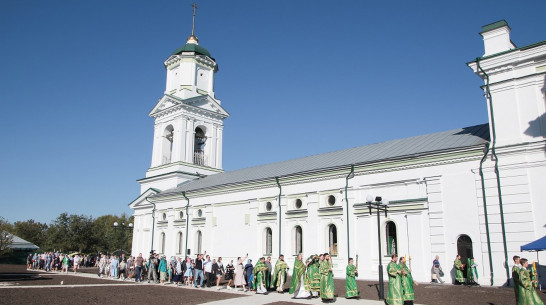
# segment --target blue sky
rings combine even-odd
[[[479,32],[482,26],[501,19],[506,19],[512,29],[511,38],[518,47],[546,39],[545,1],[283,1],[200,1],[195,31],[202,46],[208,49],[220,66],[214,91],[231,117],[225,120],[223,158],[226,171],[394,139],[487,123],[487,114],[480,79],[464,64],[483,54],[483,43]],[[140,194],[137,179],[143,178],[150,164],[152,143],[153,121],[148,114],[164,91],[166,74],[163,63],[174,50],[184,44],[191,31],[192,1],[48,1],[4,0],[0,3],[0,115],[2,216],[11,222],[30,219],[48,223],[63,212],[96,216],[131,212],[127,205]]]

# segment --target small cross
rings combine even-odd
[[[194,35],[195,23],[196,9],[198,8],[196,4],[197,3],[193,3],[192,5],[193,9],[193,16],[192,31],[192,35]]]

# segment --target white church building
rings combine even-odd
[[[466,65],[484,81],[484,107],[488,108],[489,122],[480,125],[379,143],[227,172],[222,171],[223,120],[230,116],[214,93],[214,78],[218,68],[216,61],[192,33],[185,45],[175,51],[164,63],[167,72],[166,91],[149,115],[155,120],[152,160],[144,178],[139,180],[142,193],[129,205],[134,211],[133,255],[146,254],[152,249],[168,257],[207,252],[214,257],[222,256],[225,262],[248,253],[255,263],[260,256],[272,256],[274,263],[281,252],[291,267],[298,252],[307,256],[330,251],[333,255],[334,277],[344,278],[347,258],[359,255],[359,279],[378,280],[379,250],[385,268],[392,253],[411,256],[414,279],[423,282],[430,282],[432,260],[438,255],[445,271],[449,272],[456,254],[476,258],[481,285],[503,285],[510,276],[504,262],[515,254],[534,259],[535,253],[520,253],[520,246],[546,235],[546,99],[546,41],[523,47],[516,47],[510,40],[510,26],[503,20],[481,28],[486,53]],[[367,208],[369,198],[387,208],[387,213]],[[546,256],[541,253],[541,261],[546,261]]]

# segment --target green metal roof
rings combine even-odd
[[[201,55],[205,55],[212,58],[211,55],[208,50],[201,46],[196,44],[190,43],[188,43],[183,46],[175,50],[172,55],[177,55],[183,52],[194,52]]]
[[[508,26],[509,30],[510,28],[507,22],[503,19],[496,22],[483,26],[482,27],[482,31],[479,33],[481,34],[485,32],[493,30],[504,26]]]

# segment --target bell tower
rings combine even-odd
[[[149,115],[154,119],[154,135],[151,165],[147,172],[146,177],[138,181],[141,185],[141,193],[151,188],[161,191],[175,187],[181,183],[201,177],[222,172],[222,144],[223,122],[229,115],[221,105],[221,101],[215,98],[214,87],[214,77],[218,70],[218,65],[208,50],[199,44],[199,40],[195,35],[195,14],[197,6],[193,4],[193,17],[192,32],[184,45],[173,52],[164,63],[167,72],[165,92]]]

